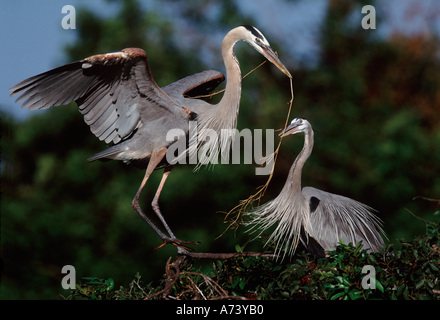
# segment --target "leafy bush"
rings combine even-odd
[[[316,260],[301,249],[292,260],[280,262],[272,258],[254,257],[239,257],[231,259],[213,261],[210,266],[196,267],[189,258],[181,264],[168,261],[164,278],[157,283],[144,283],[138,273],[135,278],[128,286],[115,290],[112,279],[87,278],[66,298],[73,299],[174,299],[188,300],[192,299],[303,300],[370,300],[374,299],[399,300],[440,300],[440,251],[439,224],[425,220],[426,234],[408,242],[402,240],[398,245],[387,245],[382,252],[370,253],[363,249],[361,243],[355,246],[341,243],[336,250],[328,252],[328,256],[322,259]],[[371,266],[368,272],[362,269],[366,266]],[[236,247],[239,255],[243,248]],[[440,211],[436,211],[435,217],[440,216]]]

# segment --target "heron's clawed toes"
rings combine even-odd
[[[162,237],[163,243],[158,246],[155,248],[154,249],[155,251],[158,250],[164,246],[168,244],[174,245],[175,246],[179,249],[182,249],[188,251],[193,251],[193,249],[182,244],[189,244],[198,245],[199,243],[200,242],[182,240],[173,238],[164,237],[163,239]]]

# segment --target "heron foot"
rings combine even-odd
[[[168,244],[169,244],[173,245],[177,247],[179,252],[181,251],[178,249],[182,249],[185,251],[193,251],[193,249],[184,245],[185,244],[191,244],[198,245],[199,243],[200,242],[189,241],[172,238],[166,237],[164,237],[163,239],[162,237],[163,243],[155,248],[154,249],[155,251],[158,250],[164,246]]]

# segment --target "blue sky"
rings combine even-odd
[[[14,104],[15,99],[10,97],[8,89],[13,85],[30,76],[43,72],[66,62],[62,48],[75,38],[75,31],[62,29],[61,21],[64,16],[61,12],[63,5],[75,3],[78,7],[88,1],[48,0],[19,0],[17,1],[2,1],[0,13],[0,41],[1,45],[0,56],[0,96],[0,107],[9,111],[13,111],[18,118],[24,118],[28,116],[29,111],[20,109],[18,105]],[[106,8],[104,0],[91,2],[96,6]]]
[[[111,14],[115,9],[115,5],[102,0],[89,1],[85,0],[19,0],[17,1],[2,1],[0,13],[0,62],[0,108],[11,111],[20,119],[24,119],[31,113],[27,110],[22,110],[14,103],[15,99],[10,97],[8,90],[11,86],[28,77],[45,71],[67,62],[64,55],[63,46],[74,40],[76,31],[62,29],[61,22],[64,16],[61,12],[63,5],[86,6],[104,15]],[[259,22],[258,28],[265,33],[269,40],[276,37],[276,43],[285,43],[292,61],[300,61],[319,49],[316,44],[314,36],[318,30],[319,23],[325,12],[327,1],[323,0],[287,2],[283,0],[239,0],[241,10],[255,17]],[[415,0],[379,0],[381,13],[387,21],[378,26],[378,31],[386,36],[395,29],[409,33],[421,31],[426,32],[433,28],[439,29],[440,21],[439,16],[440,8],[440,1],[430,0],[424,1],[422,6]],[[156,0],[143,1],[156,9],[160,9],[160,2]],[[213,65],[212,68],[222,70],[222,65]],[[408,10],[418,4],[417,10]],[[164,14],[171,14],[164,9]],[[284,39],[289,39],[288,44]]]

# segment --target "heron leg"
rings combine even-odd
[[[166,229],[172,239],[165,239],[163,244],[156,248],[156,250],[168,243],[175,245],[178,249],[178,253],[182,254],[186,253],[191,249],[181,244],[198,244],[198,242],[179,240],[175,236],[166,222],[160,210],[158,201],[164,185],[173,167],[174,166],[169,166],[164,169],[164,172],[162,178],[152,202],[152,207],[158,217]]]
[[[164,169],[164,172],[161,181],[151,204],[154,211],[162,223],[165,227],[171,238],[175,238],[174,234],[173,233],[162,215],[160,210],[158,201],[162,190],[167,178],[171,171],[173,167],[174,166],[169,166]]]
[[[166,154],[167,150],[165,147],[161,149],[153,152],[150,158],[146,171],[145,175],[137,192],[132,202],[132,206],[135,211],[154,229],[159,236],[163,239],[167,238],[167,236],[147,217],[140,207],[139,201],[140,195],[149,177]]]
[[[167,152],[167,148],[164,147],[152,153],[146,171],[145,175],[137,192],[132,202],[132,206],[135,211],[152,227],[164,242],[164,243],[155,249],[161,248],[164,244],[172,244],[178,247],[178,252],[184,252],[190,249],[180,244],[184,243],[197,244],[197,242],[185,241],[177,239],[171,231],[160,212],[158,204],[158,200],[159,196],[167,177],[171,171],[172,166],[166,168],[160,184],[156,193],[153,203],[153,208],[156,213],[163,224],[169,233],[169,237],[164,233],[147,217],[140,207],[139,200],[142,191],[149,177],[156,168],[158,164],[162,161]],[[155,208],[154,204],[155,204],[157,208]]]

